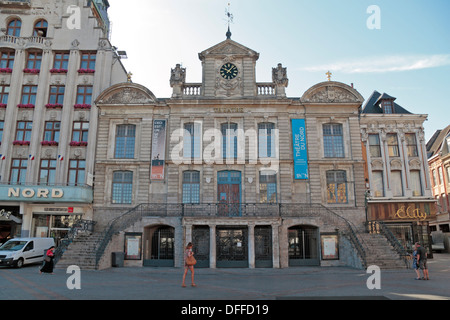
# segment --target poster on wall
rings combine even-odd
[[[154,120],[153,128],[152,143],[151,166],[151,180],[164,180],[164,169],[165,159],[166,137],[166,120]]]
[[[125,260],[140,260],[141,258],[142,238],[142,234],[140,233],[126,233],[125,236]]]
[[[330,233],[330,234],[323,233],[322,235],[321,233],[321,239],[322,259],[325,260],[338,260],[339,258],[339,249],[338,234],[334,233]]]
[[[291,119],[292,123],[293,148],[294,170],[294,180],[308,180],[308,158],[307,149],[306,132],[306,128],[305,119]]]

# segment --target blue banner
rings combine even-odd
[[[305,119],[292,119],[293,152],[294,166],[294,180],[308,180],[308,156],[307,151],[306,130]]]

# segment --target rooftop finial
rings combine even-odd
[[[226,34],[227,38],[227,39],[231,39],[231,36],[232,34],[230,30],[230,25],[233,21],[233,15],[230,11],[230,3],[228,3],[228,8],[225,10],[228,21],[228,30]]]

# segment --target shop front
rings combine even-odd
[[[435,207],[433,202],[368,202],[368,221],[383,221],[392,233],[407,251],[411,253],[414,249],[414,244],[417,242],[428,249],[429,257],[432,258],[431,243],[431,231],[429,225],[429,221],[435,218]]]
[[[9,208],[13,208],[9,217],[14,217],[14,224],[10,222],[10,228],[3,227],[5,224],[0,217],[2,229],[2,235],[10,231],[11,237],[53,237],[57,244],[65,237],[74,223],[80,219],[88,220],[92,219],[92,205],[93,195],[92,188],[84,186],[60,186],[56,187],[44,186],[22,186],[0,185],[0,205],[5,211]]]
[[[0,209],[0,245],[4,243],[9,239],[14,237],[18,234],[20,234],[21,225],[22,221],[19,213],[21,209],[17,206],[2,206]]]

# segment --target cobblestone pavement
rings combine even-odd
[[[176,268],[115,268],[99,271],[81,271],[80,276],[81,289],[68,289],[67,282],[72,273],[68,274],[65,269],[55,269],[55,275],[39,274],[39,265],[26,266],[21,269],[0,268],[0,300],[153,300],[278,300],[307,299],[373,299],[413,300],[420,299],[431,300],[450,299],[450,254],[435,254],[435,258],[428,260],[430,275],[430,281],[416,281],[414,270],[381,270],[381,289],[368,289],[367,282],[372,274],[362,270],[338,267],[303,267],[280,269],[196,269],[195,278],[198,287],[190,287],[190,273],[186,279],[187,288],[181,288],[182,269]]]

